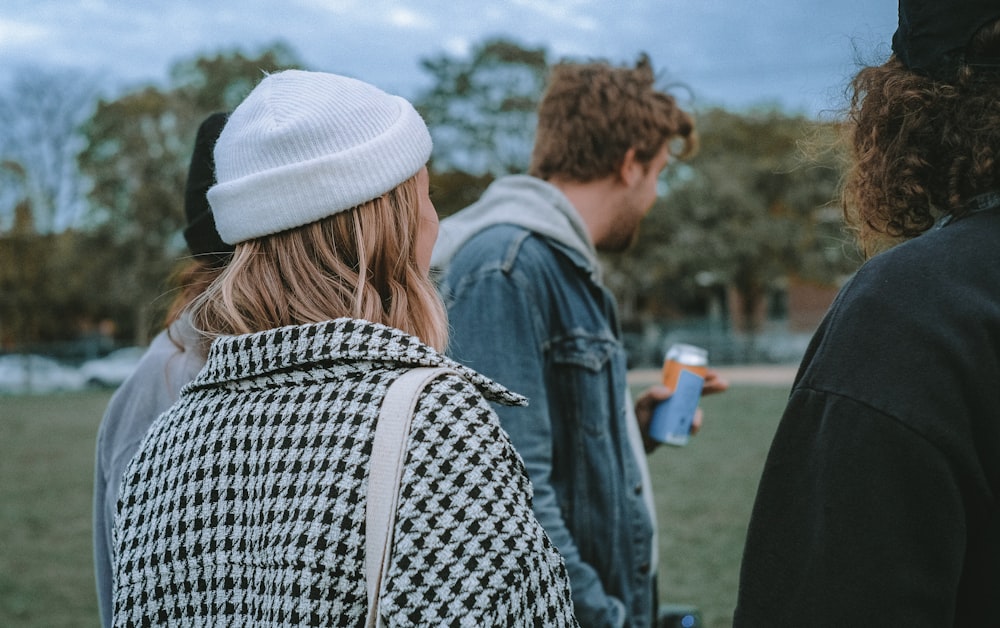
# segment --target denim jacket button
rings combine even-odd
[[[639,483],[634,486],[634,491],[636,495],[640,495],[642,492],[642,485],[643,484]]]
[[[643,574],[648,574],[650,569],[650,563],[644,563],[639,566],[639,572]]]

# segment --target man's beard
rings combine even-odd
[[[595,242],[595,248],[599,251],[607,253],[618,253],[626,251],[634,245],[638,238],[639,230],[639,226],[638,222],[624,219],[615,223],[615,228],[610,231],[602,238],[600,242]]]

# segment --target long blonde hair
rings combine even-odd
[[[440,351],[447,346],[447,321],[444,307],[430,278],[420,268],[416,259],[419,201],[416,175],[380,197],[311,224],[237,244],[233,257],[219,278],[192,304],[192,319],[197,328],[210,337],[258,332],[282,326],[320,322],[341,317],[352,317],[393,326],[415,336]]]

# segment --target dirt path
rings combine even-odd
[[[748,384],[790,387],[797,371],[797,365],[750,365],[748,366],[730,366],[716,367],[715,369],[732,384]],[[659,369],[637,369],[629,372],[628,381],[633,384],[642,385],[651,385],[659,382],[660,374]]]

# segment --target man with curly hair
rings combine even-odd
[[[656,565],[655,522],[641,433],[654,402],[670,394],[661,387],[646,393],[633,408],[626,387],[626,358],[613,297],[602,283],[597,251],[622,252],[635,238],[639,223],[656,199],[658,176],[671,160],[691,154],[697,146],[693,120],[669,95],[655,89],[652,66],[644,55],[634,67],[614,67],[604,62],[556,64],[538,109],[538,124],[529,175],[506,176],[493,183],[478,202],[443,222],[432,264],[444,271],[440,281],[452,327],[450,353],[457,359],[530,398],[528,408],[497,408],[502,424],[526,464],[534,489],[533,511],[565,559],[570,576],[576,617],[582,626],[652,626],[656,612],[655,581]],[[712,373],[705,383],[708,393],[724,389],[726,384]]]
[[[748,531],[734,625],[738,627],[887,626],[1000,626],[1000,296],[1000,4],[994,0],[901,0],[892,57],[882,66],[863,68],[855,78],[845,135],[852,163],[842,192],[845,215],[870,259],[843,289],[818,330],[803,361],[764,469]]]

